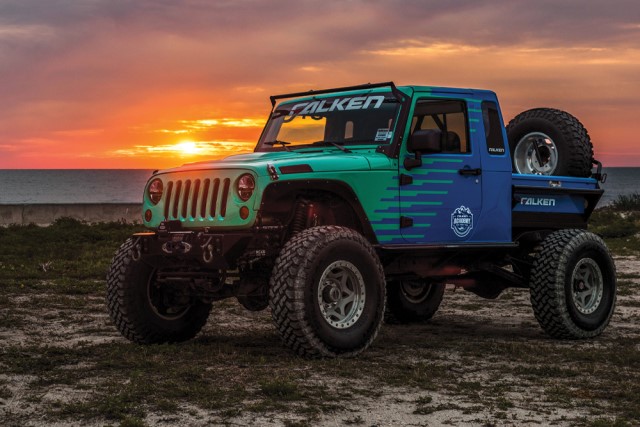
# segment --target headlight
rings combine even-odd
[[[160,179],[156,178],[149,184],[148,189],[148,196],[150,200],[154,205],[158,203],[161,199],[163,194],[163,184]]]
[[[252,195],[254,191],[255,187],[255,180],[251,174],[243,174],[238,180],[236,186],[237,193],[242,201],[247,201]]]

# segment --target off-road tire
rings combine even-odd
[[[382,323],[385,309],[385,284],[383,268],[374,249],[364,237],[352,229],[335,226],[318,226],[301,231],[286,243],[276,261],[270,283],[270,306],[274,322],[285,345],[299,355],[306,357],[343,357],[356,355],[369,347],[375,338]],[[333,274],[332,266],[336,266],[338,272],[342,267],[357,282],[361,289],[360,300],[355,299],[349,310],[355,313],[351,320],[347,317],[339,328],[327,318],[324,294],[331,283],[329,274]],[[356,301],[360,301],[359,308],[354,311]]]
[[[546,134],[553,142],[557,150],[557,163],[555,168],[543,174],[550,175],[585,177],[591,176],[591,170],[593,163],[593,146],[587,131],[578,119],[569,113],[560,110],[549,108],[537,108],[522,112],[510,121],[506,127],[512,159],[513,171],[520,172],[516,165],[516,146],[527,135],[534,133]]]
[[[431,319],[437,311],[442,301],[445,290],[445,284],[437,283],[430,283],[424,279],[416,279],[411,282],[421,282],[421,284],[404,282],[401,280],[396,280],[388,282],[387,287],[387,311],[385,317],[386,323],[404,323],[425,322]]]
[[[614,262],[608,249],[602,240],[594,234],[583,230],[567,229],[554,232],[543,241],[533,265],[530,283],[531,302],[535,316],[542,328],[552,337],[563,339],[578,339],[594,337],[602,333],[608,324],[614,311],[616,296],[616,275]],[[584,289],[584,282],[595,282],[594,290],[588,301],[578,301],[579,291]],[[586,271],[589,276],[581,276]]]
[[[128,339],[136,343],[147,344],[184,341],[192,338],[199,332],[206,322],[211,309],[211,305],[195,300],[181,315],[174,318],[162,317],[152,305],[148,287],[152,285],[154,274],[154,268],[143,262],[133,260],[133,239],[128,239],[116,252],[107,275],[107,305],[109,313],[118,330]]]

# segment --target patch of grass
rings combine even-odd
[[[267,398],[282,401],[292,401],[301,399],[297,384],[290,381],[279,379],[271,381],[267,380],[260,384],[260,390]]]
[[[10,226],[6,228],[0,228],[0,237],[2,241],[0,248],[0,289],[9,280],[19,281],[39,279],[41,283],[55,278],[103,280],[114,252],[133,232],[142,230],[140,225],[129,225],[118,223],[103,223],[91,225],[69,218],[60,218],[48,227],[39,227],[34,225],[18,226]],[[86,291],[80,288],[80,292]]]
[[[496,321],[491,330],[476,325],[483,313],[473,313],[469,319],[451,316],[427,325],[385,325],[372,349],[352,359],[324,360],[302,360],[284,348],[273,330],[263,328],[269,314],[252,313],[248,327],[228,329],[229,323],[217,324],[220,318],[245,315],[232,300],[217,303],[211,320],[200,337],[182,344],[141,346],[113,339],[118,333],[103,317],[90,315],[94,312],[106,313],[103,297],[104,273],[116,248],[133,231],[131,227],[118,225],[83,231],[84,224],[61,223],[48,230],[32,226],[1,229],[2,239],[9,236],[23,254],[37,254],[41,248],[55,256],[47,273],[31,267],[34,259],[24,262],[0,248],[1,265],[14,267],[0,272],[0,329],[21,331],[32,343],[0,346],[0,371],[24,380],[23,402],[32,403],[51,422],[70,419],[122,425],[142,425],[149,412],[176,418],[185,405],[206,411],[216,424],[240,416],[247,411],[294,414],[304,421],[282,421],[310,426],[320,415],[342,410],[364,397],[371,400],[390,395],[388,389],[415,392],[434,391],[455,399],[458,405],[434,402],[430,395],[415,400],[417,415],[450,409],[475,414],[489,408],[499,418],[515,406],[543,412],[547,401],[566,408],[582,407],[585,413],[600,417],[606,425],[639,425],[640,414],[640,335],[618,337],[605,334],[596,340],[567,342],[551,340],[541,334],[535,321],[518,323],[522,336]],[[87,335],[99,339],[76,344],[45,345],[40,341],[45,331],[34,321],[73,328],[72,339]],[[58,387],[82,392],[51,404],[41,396]],[[508,397],[522,390],[521,386],[538,394],[525,405]],[[622,297],[635,286],[633,273],[619,282]],[[635,237],[606,239],[629,246],[640,245]],[[451,308],[474,309],[476,301],[451,304]],[[10,389],[0,382],[0,399],[12,398]],[[70,234],[80,226],[81,233],[64,242],[62,230]],[[360,424],[365,421],[357,416],[341,420],[346,424]],[[515,310],[520,308],[512,298],[499,301]],[[88,250],[95,259],[93,265],[84,266]],[[39,239],[25,243],[18,239],[38,235]],[[18,425],[26,419],[10,418],[9,422]],[[632,306],[635,302],[620,298],[621,304]]]
[[[590,218],[589,229],[595,233],[600,235],[604,238],[620,238],[632,236],[640,232],[640,216],[636,213],[619,212],[609,209],[602,209],[594,212]]]
[[[610,205],[612,209],[623,211],[640,211],[640,193],[634,192],[635,193],[619,195]]]

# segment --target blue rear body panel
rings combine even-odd
[[[585,197],[579,192],[599,189],[596,179],[512,174],[512,166],[506,131],[496,95],[492,91],[425,87],[415,87],[409,117],[415,117],[418,102],[456,101],[464,104],[468,129],[467,142],[470,146],[469,152],[450,154],[443,153],[422,155],[422,166],[405,169],[403,161],[414,157],[413,153],[408,152],[405,140],[400,150],[399,175],[411,176],[412,182],[407,185],[398,185],[398,201],[400,215],[411,219],[412,224],[400,229],[401,236],[386,239],[385,244],[415,244],[419,245],[476,243],[496,244],[513,242],[512,223],[514,213],[537,214],[583,214],[586,208]],[[500,152],[490,152],[487,145],[488,125],[486,110],[488,104],[495,104],[499,117],[504,149]],[[482,170],[479,176],[459,174],[462,169]],[[410,135],[413,130],[412,120],[408,120],[404,135]]]

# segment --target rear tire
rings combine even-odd
[[[365,350],[374,340],[382,323],[385,307],[385,283],[383,269],[375,251],[364,237],[352,229],[335,226],[319,226],[304,230],[295,235],[283,248],[274,266],[270,286],[270,305],[274,322],[285,344],[297,354],[307,357],[327,357],[352,356]]]
[[[199,332],[206,322],[212,306],[177,293],[169,293],[165,286],[158,284],[155,280],[156,269],[142,262],[133,260],[133,239],[128,239],[119,249],[114,256],[107,277],[107,304],[109,313],[116,326],[123,336],[136,343],[145,344],[185,341],[192,338]]]
[[[552,337],[566,339],[590,338],[601,334],[609,323],[614,310],[616,297],[616,275],[614,262],[608,249],[602,240],[594,234],[583,230],[569,229],[554,232],[544,240],[538,255],[534,262],[530,282],[531,303],[537,320],[545,331]]]
[[[391,323],[396,322],[400,323],[425,322],[431,319],[437,311],[442,301],[445,290],[445,285],[438,283],[431,283],[424,279],[416,279],[414,280],[398,280],[389,282],[387,286],[387,320]]]
[[[509,122],[506,128],[511,152],[514,172],[525,174],[554,175],[564,176],[589,177],[593,163],[593,147],[587,131],[578,119],[570,114],[560,110],[548,108],[536,108],[521,113]]]

